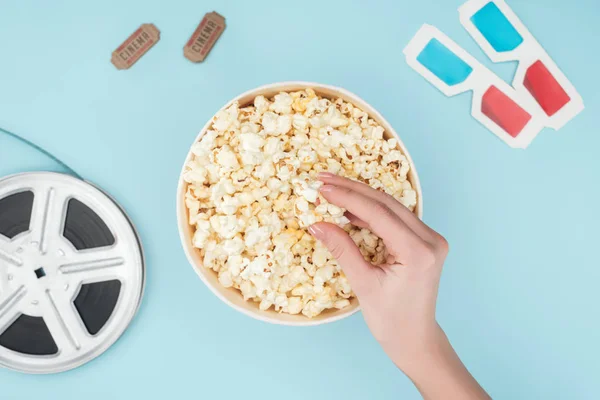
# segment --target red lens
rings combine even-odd
[[[482,107],[481,111],[510,135],[515,138],[523,129],[531,119],[531,115],[500,90],[492,85],[483,96],[482,101]]]
[[[571,99],[562,87],[542,62],[538,60],[528,68],[525,76],[524,85],[544,110],[548,116],[552,116],[570,102]]]

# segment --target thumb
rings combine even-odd
[[[357,295],[369,286],[374,275],[372,267],[364,258],[357,246],[348,234],[342,228],[330,223],[320,222],[310,226],[309,231],[313,236],[324,244],[338,262],[346,275],[353,289]]]

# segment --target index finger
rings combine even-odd
[[[425,240],[429,241],[435,237],[436,233],[426,225],[411,211],[392,196],[384,192],[375,189],[364,183],[329,173],[321,173],[318,178],[326,184],[332,184],[336,186],[346,187],[364,195],[379,201],[387,206],[393,211],[418,235]]]
[[[386,205],[361,193],[355,191],[349,188],[332,185],[324,185],[320,190],[323,196],[330,202],[349,211],[357,217],[368,224],[369,228],[373,233],[388,243],[393,243],[398,252],[407,255],[412,254],[411,250],[420,246],[423,243],[420,237]]]

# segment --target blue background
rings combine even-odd
[[[221,302],[205,288],[185,259],[179,241],[175,218],[175,190],[182,162],[200,127],[230,98],[257,85],[286,80],[308,80],[341,86],[360,95],[384,114],[398,132],[414,158],[424,188],[425,221],[448,237],[452,249],[443,274],[437,317],[470,370],[495,399],[597,399],[600,351],[598,234],[600,85],[598,78],[598,48],[600,5],[596,0],[510,0],[510,4],[582,94],[587,109],[558,133],[547,129],[524,151],[510,149],[469,116],[470,95],[447,99],[406,65],[401,51],[423,22],[435,25],[507,80],[512,76],[514,65],[492,65],[459,24],[456,0],[384,1],[263,1],[134,0],[66,1],[0,0],[0,126],[32,140],[108,191],[123,205],[139,228],[148,258],[146,294],[140,312],[125,335],[103,356],[76,370],[53,376],[31,376],[0,369],[0,399],[25,399],[238,398],[249,399],[419,399],[413,384],[394,367],[368,332],[360,314],[334,324],[304,329],[273,326],[244,317]],[[227,28],[204,64],[189,63],[181,49],[205,13],[215,10],[227,17]],[[152,21],[161,31],[161,41],[128,71],[117,71],[110,62],[111,53],[137,26]],[[0,133],[0,175],[22,170],[61,169],[49,160]]]

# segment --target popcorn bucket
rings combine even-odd
[[[185,166],[192,158],[193,154],[190,149],[185,159],[179,180],[176,198],[176,206],[178,226],[182,245],[188,260],[200,278],[211,291],[226,304],[248,316],[269,323],[293,326],[312,326],[336,321],[348,317],[359,310],[359,305],[356,298],[351,299],[351,305],[341,309],[330,309],[325,311],[313,318],[308,318],[300,313],[295,315],[284,313],[279,313],[271,308],[265,311],[259,310],[259,304],[252,301],[245,301],[239,290],[225,287],[219,282],[217,275],[212,269],[203,266],[200,250],[194,247],[192,241],[194,233],[193,227],[189,223],[189,214],[185,202],[185,197],[188,185],[184,178]],[[262,95],[269,98],[281,92],[291,92],[311,88],[320,96],[332,99],[340,98],[360,108],[385,129],[384,137],[389,138],[397,138],[398,146],[409,162],[411,167],[407,178],[417,194],[417,202],[414,212],[418,217],[422,217],[423,202],[421,188],[415,167],[407,150],[392,127],[373,107],[357,96],[343,89],[316,83],[304,82],[282,82],[259,87],[246,92],[236,97],[220,109],[225,110],[233,103],[237,101],[242,107],[252,103],[256,96]],[[211,126],[212,119],[205,124],[193,143],[198,142]]]

